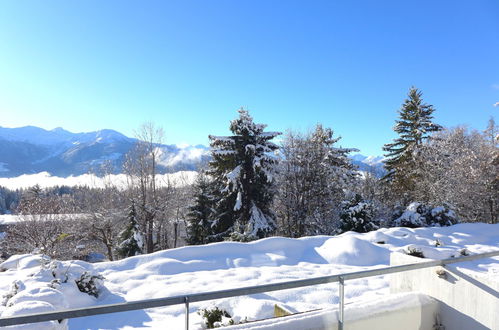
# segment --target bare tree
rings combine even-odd
[[[157,180],[156,180],[158,161],[161,154],[161,145],[163,141],[164,134],[162,129],[157,127],[152,123],[144,123],[136,133],[138,141],[132,151],[127,154],[124,169],[128,177],[129,189],[132,199],[136,202],[138,221],[145,235],[146,247],[146,252],[150,253],[154,251],[154,228],[157,216],[162,208],[157,189]]]
[[[278,193],[274,204],[278,215],[279,224],[278,228],[284,236],[299,237],[304,235],[325,234],[333,233],[338,219],[340,204],[344,197],[346,190],[351,188],[356,181],[356,172],[346,154],[356,149],[347,149],[334,146],[341,138],[333,138],[333,130],[317,125],[314,131],[305,135],[292,132],[288,132],[283,141],[281,148],[282,158],[278,176]]]
[[[23,253],[32,253],[34,252],[43,253],[52,257],[63,259],[74,258],[76,253],[76,249],[78,242],[82,237],[81,232],[78,228],[78,222],[82,220],[82,214],[69,214],[75,212],[74,203],[71,196],[46,195],[40,187],[36,186],[26,192],[21,201],[18,210],[19,221],[8,226],[6,238],[1,241],[3,250],[8,254]]]
[[[482,221],[497,222],[499,195],[496,183],[498,167],[494,162],[497,151],[497,144],[486,135],[476,131],[469,131],[464,127],[458,127],[453,129],[447,129],[439,133],[422,148],[419,157],[420,166],[418,170],[425,173],[417,183],[415,193],[417,200],[436,205],[446,203],[450,204],[455,208],[462,220],[467,221]]]

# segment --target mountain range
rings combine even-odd
[[[42,172],[47,172],[54,176],[64,177],[75,176],[91,172],[98,174],[100,169],[104,163],[109,164],[113,173],[118,173],[122,171],[125,156],[139,140],[124,135],[114,130],[106,129],[93,132],[75,133],[59,128],[48,130],[33,126],[26,126],[18,128],[8,128],[0,127],[0,177],[11,177]],[[157,146],[160,150],[159,154],[158,171],[162,173],[171,173],[183,170],[195,170],[210,158],[209,148],[203,145],[183,146],[161,144]],[[383,171],[382,157],[365,156],[358,154],[351,157],[354,164],[358,166],[360,171],[369,171],[379,175]]]
[[[128,137],[116,131],[107,129],[84,133],[73,133],[61,128],[56,128],[52,130],[31,126],[17,128],[8,128],[0,127],[0,177],[13,177],[25,174],[30,174],[42,172],[47,172],[54,176],[66,177],[72,175],[79,175],[91,172],[98,172],[104,163],[110,164],[113,172],[120,173],[126,155],[136,143],[137,139]],[[158,164],[159,173],[168,173],[183,170],[196,170],[199,164],[206,161],[209,157],[209,149],[203,145],[187,146],[165,145],[158,145],[160,157]]]
[[[381,156],[365,156],[361,154],[356,154],[351,157],[352,163],[357,166],[360,171],[368,172],[373,174],[377,177],[382,177],[386,172],[384,168],[384,162],[385,158]]]

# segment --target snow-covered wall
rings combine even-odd
[[[440,302],[440,310],[441,322],[446,329],[463,330],[499,329],[499,268],[488,268],[487,272],[472,271],[471,269],[487,268],[490,258],[454,264],[443,267],[435,267],[403,272],[391,275],[390,288],[392,293],[411,291],[417,291],[435,298]],[[391,253],[390,260],[390,265],[398,265],[429,260],[414,257],[399,253]],[[446,271],[440,277],[437,272]]]
[[[345,328],[351,330],[379,329],[388,330],[432,330],[435,323],[435,316],[438,311],[438,302],[435,300],[425,295],[417,293],[404,293],[384,296],[372,300],[359,301],[345,306]],[[278,318],[238,325],[229,329],[254,329],[262,330],[266,329],[279,330],[299,329],[306,330],[334,330],[338,329],[338,310],[333,308],[299,314]]]

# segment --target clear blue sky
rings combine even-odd
[[[60,126],[75,132],[112,128],[129,135],[144,121],[152,121],[165,128],[167,143],[207,144],[207,134],[227,135],[229,123],[240,106],[247,107],[257,122],[268,124],[269,130],[306,129],[320,122],[342,136],[342,146],[359,148],[363,154],[381,155],[381,146],[395,137],[391,129],[400,106],[410,86],[415,85],[423,91],[425,100],[436,107],[436,122],[448,126],[463,124],[482,130],[491,116],[497,117],[499,107],[492,107],[499,99],[499,0],[346,1],[279,1],[275,0],[185,1],[40,1],[6,0],[0,2],[0,126],[11,127],[33,125],[50,129]]]

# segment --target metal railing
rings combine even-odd
[[[338,282],[339,284],[339,308],[338,312],[339,330],[343,329],[344,323],[344,308],[345,304],[344,291],[345,281],[349,280],[395,273],[406,271],[426,268],[491,257],[499,256],[499,250],[486,253],[447,259],[424,262],[379,268],[362,271],[283,282],[232,289],[161,298],[127,302],[123,303],[103,305],[92,307],[69,309],[60,311],[39,313],[28,315],[0,318],[0,326],[18,325],[23,324],[82,317],[104,314],[113,313],[184,304],[185,306],[185,329],[189,330],[189,304],[191,303],[274,291]]]

